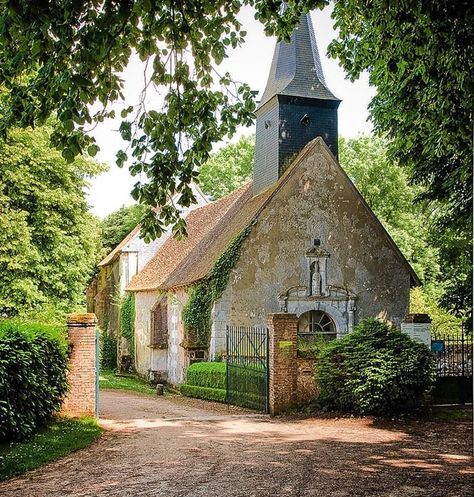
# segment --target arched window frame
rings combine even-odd
[[[307,341],[314,341],[319,339],[328,340],[333,340],[337,338],[337,329],[335,321],[328,313],[321,310],[310,310],[303,313],[299,316],[298,327],[298,338]],[[301,328],[302,321],[307,316],[309,331],[302,331]]]

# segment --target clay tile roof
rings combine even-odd
[[[138,234],[142,226],[139,224],[103,259],[98,265],[100,267],[106,266],[110,264],[122,251],[122,250],[128,243],[130,241]]]
[[[175,288],[183,287],[207,277],[213,267],[216,260],[225,250],[233,239],[254,220],[258,218],[260,213],[310,152],[316,147],[329,157],[335,160],[322,138],[318,137],[307,144],[301,151],[279,180],[272,187],[253,197],[252,182],[222,198],[193,211],[186,217],[188,236],[182,240],[176,240],[173,236],[168,239],[143,269],[131,281],[126,290],[131,291],[146,291],[157,290],[164,291]],[[349,183],[384,232],[389,242],[408,267],[414,285],[419,285],[419,279],[403,255],[348,177],[346,178]]]
[[[211,269],[215,260],[225,249],[234,236],[247,226],[255,214],[258,197],[252,198],[251,182],[224,197],[191,212],[186,219],[188,236],[180,241],[170,237],[144,268],[131,281],[127,288],[128,291],[162,290],[185,285],[206,277]]]

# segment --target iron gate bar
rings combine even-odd
[[[269,356],[268,329],[264,327],[253,327],[231,326],[227,325],[226,330],[226,391],[227,403],[240,405],[268,412],[268,382],[269,373],[268,362]]]
[[[445,344],[443,350],[439,352],[434,352],[438,377],[472,377],[473,373],[472,355],[473,349],[472,337],[464,333],[464,325],[461,330],[461,334],[452,335],[440,334],[434,334],[433,340],[441,341]]]

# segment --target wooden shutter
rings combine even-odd
[[[155,348],[159,348],[163,349],[168,347],[168,327],[167,304],[167,300],[165,299],[155,305],[151,312],[151,341],[150,346]]]

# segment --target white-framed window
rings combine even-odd
[[[335,324],[332,318],[325,312],[318,310],[312,310],[302,314],[299,318],[298,325],[298,338],[303,341],[307,342],[311,342],[323,340],[329,341],[337,338],[337,333]]]

